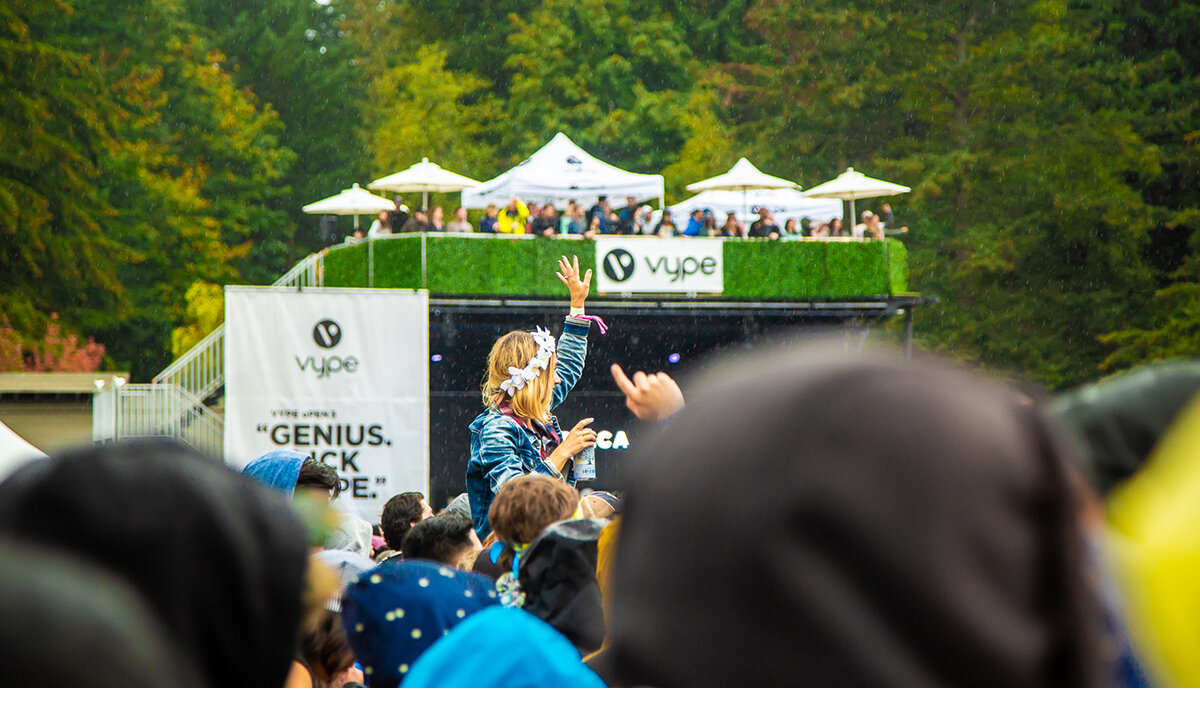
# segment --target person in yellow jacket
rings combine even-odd
[[[527,234],[527,224],[530,213],[526,204],[519,199],[514,197],[509,202],[506,208],[499,213],[495,229],[496,233],[511,234]]]

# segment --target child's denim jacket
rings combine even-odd
[[[523,425],[494,408],[488,408],[470,424],[470,458],[466,472],[466,487],[476,531],[482,541],[491,531],[488,512],[495,494],[505,482],[519,475],[538,474],[564,478],[561,474],[542,458],[538,437]],[[554,387],[551,410],[561,404],[582,375],[586,353],[590,320],[567,316],[562,334],[557,341],[557,359],[556,370],[561,382]],[[563,435],[556,418],[551,416],[549,427],[561,442]],[[574,486],[573,475],[569,472],[565,481]]]

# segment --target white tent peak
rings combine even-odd
[[[799,188],[798,184],[790,180],[769,175],[761,171],[746,158],[742,156],[729,171],[723,174],[687,185],[687,190],[698,192],[709,190],[741,190]]]
[[[480,208],[492,204],[503,205],[513,198],[542,203],[550,202],[562,208],[571,198],[583,204],[593,203],[602,195],[617,197],[632,196],[640,202],[651,199],[663,200],[664,182],[661,176],[629,172],[598,159],[576,144],[562,132],[558,132],[550,141],[510,170],[476,187],[463,190],[463,205],[470,208]]]

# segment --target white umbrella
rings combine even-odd
[[[362,214],[373,214],[385,210],[390,211],[396,209],[395,203],[391,200],[372,194],[355,183],[352,188],[344,190],[338,194],[303,207],[302,212],[310,214],[354,215],[354,228],[358,228],[358,216]]]
[[[422,209],[427,210],[428,192],[453,192],[479,185],[479,181],[463,176],[440,167],[423,157],[420,162],[403,171],[375,180],[367,186],[372,189],[387,190],[398,192],[423,192]]]
[[[695,192],[702,192],[712,190],[739,191],[743,193],[743,213],[746,213],[747,194],[749,190],[790,188],[796,189],[800,186],[792,181],[766,174],[753,165],[748,159],[742,157],[737,162],[727,173],[687,185],[687,190]]]
[[[864,198],[896,195],[910,192],[912,188],[869,177],[857,172],[852,168],[848,168],[845,172],[835,179],[811,188],[803,193],[807,197],[828,197],[851,201],[851,220],[857,220],[854,203],[857,198]]]

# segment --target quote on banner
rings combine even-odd
[[[386,500],[401,492],[418,491],[428,495],[428,300],[425,292],[343,289],[294,290],[247,287],[226,288],[226,400],[225,449],[227,461],[237,469],[262,454],[279,448],[302,452],[338,470],[342,488],[337,505],[374,524]]]

